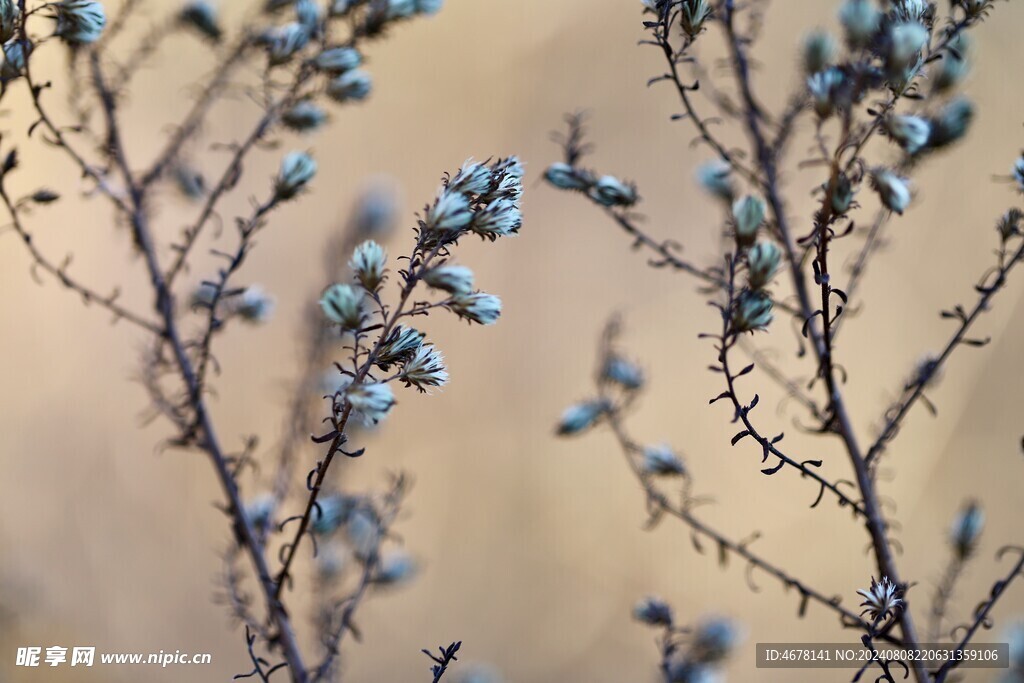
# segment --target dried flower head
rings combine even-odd
[[[419,568],[418,564],[412,556],[404,551],[394,551],[383,556],[372,578],[373,582],[378,585],[393,586],[406,583],[414,578],[418,572]]]
[[[470,321],[485,325],[489,325],[495,323],[501,315],[502,307],[500,299],[496,296],[480,292],[468,294],[455,294],[445,305],[459,316]]]
[[[961,139],[966,133],[974,117],[974,105],[965,98],[956,98],[944,106],[931,120],[931,134],[928,141],[928,145],[933,148],[939,148],[947,146]]]
[[[277,66],[287,63],[308,44],[311,37],[309,27],[298,22],[293,22],[288,24],[273,27],[265,31],[259,38],[259,43],[266,47],[270,65]]]
[[[888,34],[888,45],[887,62],[891,68],[900,69],[908,68],[918,61],[921,51],[928,42],[929,34],[928,29],[916,20],[891,25]]]
[[[329,81],[326,88],[327,95],[332,99],[338,102],[361,101],[368,97],[372,89],[372,79],[368,72],[361,69],[352,69],[337,76]]]
[[[976,548],[977,543],[984,528],[985,517],[982,509],[976,501],[969,501],[954,519],[950,533],[950,539],[955,553],[962,560],[971,556]]]
[[[106,23],[106,15],[102,4],[95,0],[65,0],[53,4],[54,18],[56,22],[55,34],[70,45],[75,46],[92,43],[98,40],[101,35]]]
[[[307,152],[294,151],[289,153],[283,158],[279,172],[275,182],[275,197],[279,200],[289,200],[298,195],[315,176],[317,169],[317,164]]]
[[[778,268],[781,258],[781,251],[773,242],[765,241],[759,241],[747,251],[748,277],[749,288],[756,290],[764,288],[773,278]]]
[[[870,588],[856,591],[865,599],[860,605],[865,608],[860,615],[867,615],[870,620],[876,623],[886,619],[889,615],[894,616],[903,602],[899,596],[900,591],[898,587],[890,581],[888,577],[883,576],[881,580],[877,582],[873,577]]]
[[[465,162],[458,173],[451,180],[447,185],[448,190],[470,195],[478,195],[483,194],[489,190],[492,184],[493,176],[491,169],[484,164],[470,159]]]
[[[839,94],[846,83],[846,77],[840,69],[831,67],[820,72],[810,75],[807,80],[807,85],[814,109],[818,116],[824,119],[832,115],[841,104]]]
[[[572,405],[562,415],[557,427],[557,434],[561,436],[575,435],[588,429],[597,423],[611,408],[609,401],[602,399],[592,399]]]
[[[770,296],[762,291],[744,290],[739,295],[733,305],[731,313],[731,324],[733,333],[741,333],[765,329],[773,321],[773,303]]]
[[[679,20],[682,29],[689,38],[693,39],[702,31],[704,23],[712,16],[713,11],[709,4],[708,0],[681,0],[679,4]]]
[[[737,243],[742,247],[750,246],[755,241],[758,230],[764,221],[766,207],[762,199],[751,195],[747,195],[737,200],[733,205],[732,211],[736,234]]]
[[[604,206],[611,207],[619,206],[626,207],[634,205],[639,199],[634,185],[624,182],[610,175],[605,175],[598,179],[588,190],[589,196],[596,202]]]
[[[251,285],[244,290],[237,300],[235,312],[245,320],[254,323],[264,323],[272,316],[275,306],[275,300],[258,285]]]
[[[449,375],[445,367],[442,353],[432,345],[423,345],[416,349],[405,364],[402,371],[401,378],[408,386],[415,386],[422,392],[426,392],[428,387],[440,387],[448,382]]]
[[[602,380],[611,382],[629,391],[634,391],[643,387],[645,379],[643,370],[639,365],[617,354],[611,354],[605,359],[601,375]]]
[[[686,474],[686,469],[681,459],[669,445],[665,444],[643,447],[641,467],[646,474],[660,476],[681,476]]]
[[[846,39],[851,48],[858,49],[868,45],[877,32],[880,25],[881,15],[871,0],[848,0],[842,4],[839,14],[839,19],[844,30]]]
[[[594,182],[592,178],[576,169],[572,166],[563,162],[555,162],[546,169],[544,177],[547,182],[557,188],[565,190],[587,190]]]
[[[928,120],[917,116],[909,115],[893,115],[886,118],[886,129],[892,139],[896,141],[908,154],[913,155],[925,148],[932,133],[932,127]]]
[[[281,119],[282,123],[291,130],[302,132],[312,131],[321,127],[327,121],[327,114],[320,106],[309,100],[304,100],[297,103],[282,114]]]
[[[468,226],[474,217],[469,197],[462,193],[445,188],[440,194],[431,208],[427,211],[426,224],[429,230],[444,231],[453,231],[460,230]]]
[[[633,615],[636,620],[647,625],[658,626],[671,626],[674,620],[673,611],[670,605],[662,599],[655,597],[647,597],[636,604],[633,609]]]
[[[379,350],[376,361],[377,365],[386,371],[392,364],[405,361],[410,357],[420,348],[425,337],[424,333],[412,328],[400,324],[392,328]]]
[[[443,263],[426,271],[423,278],[427,285],[433,288],[445,291],[451,294],[458,294],[467,295],[473,291],[474,283],[474,276],[472,270],[467,267],[448,263]]]
[[[817,30],[805,37],[803,48],[803,67],[806,74],[813,74],[822,70],[834,63],[837,50],[836,44],[831,34],[823,30]]]
[[[345,45],[326,49],[321,52],[314,58],[313,63],[319,70],[335,74],[340,74],[358,67],[362,62],[362,55],[354,48]]]
[[[345,398],[354,410],[369,422],[376,423],[384,419],[394,405],[395,401],[391,387],[387,384],[381,383],[366,383],[352,386],[345,391]]]
[[[374,293],[384,281],[386,268],[387,254],[383,247],[373,240],[367,240],[355,248],[349,264],[356,278],[368,292]]]
[[[517,234],[522,224],[522,216],[517,202],[509,198],[498,198],[476,212],[469,226],[472,231],[483,237],[493,240],[500,236],[507,236]]]
[[[345,283],[333,285],[326,290],[320,301],[321,308],[328,319],[332,322],[339,325],[345,330],[352,331],[358,329],[362,326],[364,293],[361,289]]]
[[[0,0],[0,43],[5,43],[14,37],[19,27],[20,10],[15,0]]]
[[[871,172],[871,184],[878,194],[884,206],[898,214],[902,215],[911,200],[911,193],[907,180],[884,168],[878,168]]]
[[[697,179],[700,186],[709,193],[731,204],[735,198],[736,188],[732,176],[732,167],[726,162],[716,158],[699,166],[697,170]]]
[[[721,617],[712,617],[704,620],[697,626],[690,649],[689,659],[700,664],[710,664],[720,662],[727,658],[740,640],[740,631],[732,620]]]

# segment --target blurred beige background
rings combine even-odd
[[[715,259],[718,213],[693,187],[693,169],[709,155],[690,146],[691,128],[667,120],[678,108],[671,91],[643,85],[663,68],[656,53],[640,46],[640,3],[632,0],[451,0],[437,17],[403,26],[368,51],[376,88],[369,104],[337,110],[329,132],[283,144],[314,149],[321,167],[311,197],[276,214],[240,278],[266,287],[277,299],[277,315],[262,328],[239,327],[220,338],[215,414],[230,445],[255,432],[270,455],[299,360],[301,313],[320,287],[321,251],[369,176],[385,173],[400,184],[405,231],[443,173],[470,157],[519,154],[528,166],[525,225],[519,238],[459,247],[484,289],[502,295],[506,313],[496,327],[468,329],[449,316],[432,316],[427,327],[449,359],[452,383],[433,397],[402,393],[400,407],[343,475],[351,487],[381,485],[387,472],[406,470],[416,481],[400,532],[425,569],[413,586],[371,600],[358,617],[365,641],[345,648],[348,681],[426,681],[428,663],[418,649],[463,638],[465,662],[489,662],[510,681],[604,683],[654,680],[657,657],[654,633],[630,621],[630,606],[646,593],[666,597],[685,621],[713,612],[741,619],[747,638],[729,668],[731,680],[845,680],[846,672],[759,672],[752,668],[754,642],[849,639],[830,614],[813,605],[802,622],[795,618],[798,600],[765,577],[758,595],[747,590],[741,563],[723,569],[691,548],[688,532],[670,522],[645,533],[641,496],[607,432],[559,442],[551,429],[565,405],[588,394],[598,332],[611,311],[626,313],[628,348],[647,368],[652,382],[632,423],[638,438],[675,443],[685,453],[699,492],[716,497],[704,516],[736,537],[760,529],[759,551],[851,606],[873,572],[862,529],[831,504],[808,513],[815,490],[794,476],[762,477],[755,447],[729,448],[728,410],[706,404],[722,387],[706,368],[713,350],[696,335],[714,325],[714,314],[684,275],[650,269],[602,215],[577,197],[554,192],[537,179],[559,150],[547,140],[564,112],[584,107],[592,111],[593,166],[638,181],[651,232],[685,242],[693,260]],[[225,680],[247,668],[242,634],[211,599],[228,525],[212,505],[221,498],[205,456],[155,449],[167,428],[138,424],[145,394],[133,380],[143,342],[128,326],[114,326],[50,282],[34,285],[23,247],[9,234],[0,240],[0,355],[2,359],[0,519],[1,681],[57,680],[48,672],[11,667],[16,645],[89,643],[110,651],[210,651],[215,665],[201,669],[103,668],[65,680]],[[980,106],[970,138],[919,175],[920,196],[868,273],[860,316],[850,321],[837,353],[851,374],[848,392],[857,424],[866,440],[918,357],[944,343],[952,329],[936,315],[941,308],[973,301],[971,285],[992,260],[994,218],[1019,198],[991,176],[1006,173],[1024,142],[1024,92],[1018,87],[1024,5],[1000,2],[993,18],[979,29],[974,74],[966,89]],[[916,408],[891,453],[884,493],[895,502],[905,577],[918,583],[918,606],[939,578],[949,520],[966,497],[982,498],[990,515],[979,561],[970,567],[955,600],[956,615],[966,615],[1005,569],[989,559],[1002,543],[1021,543],[1023,464],[1020,450],[1024,276],[1016,275],[976,331],[995,340],[987,349],[958,351],[932,398],[940,408],[938,420]],[[108,224],[105,213],[69,200],[39,214],[33,228],[49,253],[75,252],[74,273],[103,286],[121,283],[137,308],[149,304],[142,264],[130,254],[126,231]],[[141,73],[129,112],[134,164],[152,157],[192,94],[186,85],[211,65],[208,49],[180,35]],[[757,50],[760,94],[776,108],[793,89],[798,37],[815,26],[833,26],[834,4],[776,0]],[[802,438],[771,389],[760,422],[787,431],[792,449],[824,460],[830,477],[847,476],[847,463],[834,444]],[[18,183],[67,188],[81,184],[57,152],[37,147],[26,159]],[[254,109],[241,96],[217,108],[206,139],[231,141]],[[231,218],[273,172],[281,151],[261,154],[222,214]],[[195,209],[167,190],[157,230],[171,240]],[[789,213],[807,223],[813,174],[793,175]],[[995,612],[1001,626],[1024,611],[1024,588],[1016,585]],[[174,2],[150,2],[138,31],[174,10]],[[29,113],[15,109],[0,124],[21,139]],[[223,153],[208,152],[202,165],[211,175],[224,164]],[[774,338],[786,358],[794,347],[781,327]],[[406,250],[408,231],[391,239],[392,254]]]

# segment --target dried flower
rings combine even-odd
[[[357,330],[362,326],[364,294],[362,290],[348,284],[334,284],[326,290],[320,301],[320,305],[326,316],[331,322],[341,325],[344,330]]]
[[[448,382],[449,375],[445,367],[442,353],[432,345],[423,345],[418,348],[404,365],[401,378],[408,385],[415,385],[420,391],[425,392],[427,387],[440,387]]]
[[[545,172],[545,180],[556,188],[568,190],[587,190],[593,182],[593,179],[581,174],[574,168],[570,165],[562,162],[557,162],[550,165]]]
[[[292,151],[283,158],[278,176],[275,181],[275,195],[278,200],[287,200],[296,196],[312,179],[316,175],[317,165],[309,154],[299,151]]]
[[[682,30],[692,39],[696,37],[701,31],[705,22],[712,14],[712,10],[707,0],[681,0],[679,10],[679,19]]]
[[[932,126],[928,121],[918,116],[906,115],[893,115],[886,118],[886,128],[890,136],[909,154],[914,155],[927,145],[932,132]]]
[[[807,86],[816,113],[823,119],[832,115],[840,104],[839,99],[839,93],[845,84],[845,76],[840,69],[832,67],[808,77]]]
[[[828,32],[821,30],[816,30],[805,38],[803,49],[803,66],[806,74],[812,74],[821,71],[832,64],[835,58],[837,48],[834,40]]]
[[[647,597],[636,604],[633,609],[633,615],[636,620],[648,625],[657,626],[672,626],[674,618],[672,608],[662,599],[654,597]]]
[[[844,29],[847,42],[853,49],[861,48],[867,45],[876,33],[880,24],[881,14],[875,7],[871,0],[847,0],[842,6],[839,13],[839,19]]]
[[[738,333],[765,329],[773,320],[773,304],[769,295],[762,291],[743,290],[734,303],[731,315],[732,331]]]
[[[733,202],[736,192],[735,184],[732,177],[732,167],[726,161],[715,159],[699,166],[696,173],[699,185],[707,192],[727,202]]]
[[[562,415],[556,430],[558,435],[565,436],[578,434],[593,426],[610,410],[611,406],[606,399],[593,399],[578,403],[569,407]]]
[[[697,627],[691,647],[690,659],[698,663],[705,664],[720,662],[726,658],[735,647],[740,637],[736,624],[727,618],[714,617],[702,621]]]
[[[840,216],[844,214],[849,210],[856,192],[849,177],[845,173],[841,173],[838,177],[832,193],[831,202],[832,209],[835,214]]]
[[[385,418],[395,403],[393,393],[389,384],[379,383],[363,383],[351,387],[346,391],[345,396],[352,409],[359,413],[367,420],[373,423],[377,423]]]
[[[871,171],[871,182],[885,207],[901,215],[909,204],[911,196],[907,180],[884,168],[880,168]]]
[[[965,135],[973,119],[974,113],[974,108],[971,102],[965,98],[957,98],[945,105],[931,121],[931,135],[928,141],[929,147],[940,148],[954,143]]]
[[[951,90],[961,83],[969,71],[970,65],[968,56],[971,46],[970,38],[966,33],[960,32],[951,39],[946,50],[941,53],[941,57],[935,64],[935,71],[932,75],[932,85],[936,92],[946,92]]]
[[[269,295],[258,285],[253,285],[246,288],[239,298],[236,304],[236,313],[248,322],[257,323],[263,323],[270,319],[275,306],[274,299]]]
[[[614,353],[606,359],[602,369],[602,379],[616,384],[627,390],[634,391],[642,388],[644,381],[644,374],[640,366]]]
[[[311,131],[319,128],[327,120],[327,114],[321,107],[309,100],[302,100],[282,114],[281,121],[287,127],[293,130],[302,132]]]
[[[750,248],[747,253],[748,273],[749,288],[756,290],[764,288],[774,276],[778,268],[781,258],[781,251],[774,243],[766,241],[759,241]]]
[[[762,199],[750,195],[746,195],[738,200],[733,204],[732,210],[735,226],[737,242],[741,246],[750,246],[756,238],[757,232],[764,220],[766,207]]]
[[[917,22],[928,23],[933,10],[928,0],[892,0],[891,5],[890,17],[893,22]]]
[[[320,30],[320,24],[323,19],[323,11],[316,0],[296,0],[294,4],[294,10],[297,22],[304,26],[314,35],[318,35]]]
[[[889,40],[887,57],[889,66],[900,70],[909,67],[919,58],[919,54],[929,40],[929,32],[923,25],[915,21],[895,24],[889,28]]]
[[[372,293],[376,291],[384,280],[387,255],[383,247],[372,240],[367,240],[355,248],[349,265],[355,274],[356,278],[366,290]]]
[[[642,470],[648,475],[671,476],[681,476],[686,474],[686,469],[682,461],[672,448],[666,444],[643,447]]]
[[[260,37],[260,42],[267,47],[269,61],[272,66],[277,66],[288,62],[301,50],[307,45],[311,36],[308,27],[298,22],[294,22],[269,29]]]
[[[361,69],[352,69],[332,79],[325,88],[328,96],[338,102],[359,101],[366,99],[372,90],[372,80],[369,73]]]
[[[427,212],[426,225],[430,230],[445,231],[460,230],[468,226],[474,217],[469,198],[465,194],[445,190],[439,195],[434,204]]]
[[[20,41],[11,41],[3,46],[3,64],[0,70],[0,77],[4,82],[20,77],[25,68],[25,45]]]
[[[355,508],[356,501],[353,497],[339,493],[319,497],[314,508],[311,523],[311,527],[314,533],[321,535],[330,535],[339,529],[342,525],[347,523]]]
[[[468,294],[473,291],[474,277],[472,270],[467,267],[446,263],[430,268],[423,276],[424,281],[431,287],[453,294]]]
[[[15,0],[0,0],[0,44],[5,43],[14,37],[19,27],[20,10]]]
[[[638,199],[635,186],[623,182],[613,176],[607,175],[597,180],[590,188],[588,194],[596,202],[606,207],[619,206],[629,207],[636,203]]]
[[[962,561],[972,555],[984,527],[985,518],[983,510],[976,501],[969,501],[956,517],[951,528],[950,540],[957,555]]]
[[[265,530],[270,528],[273,523],[273,517],[275,510],[275,500],[273,496],[269,494],[261,494],[244,504],[244,513],[250,524],[257,530]]]
[[[104,9],[101,3],[94,0],[65,0],[52,5],[56,22],[55,34],[72,46],[92,43],[99,39],[106,24],[106,17]]]
[[[492,181],[492,171],[485,165],[471,160],[467,160],[453,179],[447,185],[448,191],[459,192],[470,195],[481,195],[490,189]]]
[[[373,576],[373,582],[379,585],[398,585],[410,581],[418,571],[418,565],[412,556],[403,551],[396,551],[384,556],[381,560]]]
[[[448,308],[461,317],[473,322],[485,325],[493,324],[500,316],[502,308],[500,299],[496,296],[480,292],[468,294],[457,294],[446,304]]]
[[[313,61],[316,68],[329,73],[338,74],[357,68],[362,62],[362,56],[354,47],[340,46],[323,50]]]
[[[183,8],[179,16],[181,22],[194,28],[204,36],[215,42],[219,42],[222,36],[222,30],[218,23],[217,12],[213,5],[205,0],[194,0]]]
[[[500,198],[491,202],[486,206],[476,212],[469,226],[472,231],[493,241],[497,237],[517,234],[522,224],[522,216],[518,206],[514,199]]]
[[[869,589],[856,591],[865,599],[860,605],[865,608],[861,613],[862,617],[865,613],[871,621],[876,623],[883,620],[890,615],[895,616],[897,609],[902,605],[902,600],[898,597],[899,591],[898,587],[890,581],[888,577],[883,576],[880,582],[873,578]]]
[[[1021,234],[1020,225],[1022,218],[1024,218],[1024,212],[1016,208],[1011,208],[1004,213],[997,223],[997,230],[1000,234],[1001,238],[1004,242],[1014,236]]]
[[[415,329],[399,324],[390,331],[385,341],[381,344],[376,361],[377,365],[386,371],[393,363],[405,361],[421,347],[425,334]]]

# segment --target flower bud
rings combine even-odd
[[[485,207],[476,211],[472,221],[469,226],[472,231],[482,236],[493,240],[500,236],[514,235],[518,232],[522,224],[522,215],[515,201],[510,199],[501,198],[491,202]]]
[[[344,330],[356,330],[361,327],[363,318],[363,306],[364,294],[360,289],[348,284],[335,284],[327,289],[320,300],[321,308],[328,319],[332,322],[341,325]]]
[[[897,142],[908,154],[914,155],[926,146],[932,133],[932,125],[926,120],[918,116],[906,115],[893,115],[886,118],[886,128],[891,138]]]
[[[612,176],[607,175],[600,178],[589,190],[588,194],[594,201],[606,207],[621,206],[626,207],[634,205],[638,199],[635,186],[625,183]]]
[[[750,195],[746,195],[738,200],[733,204],[732,210],[736,233],[737,242],[741,247],[753,244],[759,228],[764,220],[766,207],[762,199]]]
[[[442,290],[452,294],[468,294],[472,292],[474,283],[474,276],[472,270],[467,267],[446,263],[429,269],[423,276],[424,281],[432,288]]]
[[[3,64],[0,68],[0,77],[4,82],[20,77],[24,71],[26,63],[25,56],[25,47],[23,42],[14,40],[3,45]]]
[[[610,410],[610,405],[605,399],[593,399],[570,406],[563,414],[556,429],[558,435],[565,436],[578,434],[591,427]]]
[[[641,466],[644,473],[657,476],[681,476],[686,474],[686,470],[682,461],[670,446],[663,444],[654,446],[648,446],[643,449],[643,458]]]
[[[446,306],[461,317],[473,322],[484,325],[489,325],[495,323],[501,315],[501,300],[496,296],[480,292],[468,294],[456,294]]]
[[[762,291],[743,290],[739,295],[733,305],[731,317],[732,332],[739,333],[765,329],[772,321],[773,317],[772,310],[773,304],[769,295]]]
[[[636,620],[648,625],[657,626],[672,626],[674,617],[672,609],[666,602],[658,598],[653,597],[649,597],[635,604],[633,611],[633,615]]]
[[[432,207],[427,211],[426,222],[427,229],[441,231],[460,230],[468,226],[473,219],[474,215],[470,205],[470,201],[464,194],[445,190],[439,196]]]
[[[283,113],[281,117],[282,123],[291,130],[302,132],[311,131],[320,127],[327,119],[326,111],[311,101],[307,100],[302,100]]]
[[[394,586],[406,583],[412,580],[419,571],[419,567],[413,557],[404,551],[395,551],[382,557],[371,579],[374,584]]]
[[[415,329],[399,324],[389,332],[387,338],[381,345],[377,353],[376,364],[387,372],[392,364],[405,361],[421,347],[425,334]]]
[[[320,24],[323,19],[323,12],[316,0],[296,0],[294,4],[294,10],[297,22],[306,27],[309,32],[313,35],[318,35],[320,31]]]
[[[491,170],[484,164],[467,160],[460,170],[448,184],[447,189],[453,192],[459,192],[469,195],[482,195],[490,189],[493,177]]]
[[[334,78],[327,84],[326,91],[328,96],[338,102],[359,101],[366,99],[372,90],[372,79],[366,71],[359,69],[352,69]]]
[[[931,135],[928,141],[930,147],[939,148],[947,146],[957,141],[965,135],[973,119],[974,113],[974,108],[970,101],[964,98],[958,98],[945,105],[931,121]]]
[[[421,392],[425,392],[427,387],[440,387],[448,382],[449,375],[445,367],[442,353],[433,345],[423,345],[418,348],[404,365],[401,376],[402,381],[408,386],[416,386]]]
[[[777,271],[781,257],[781,251],[774,243],[766,241],[759,241],[750,248],[747,253],[748,271],[748,283],[750,288],[756,290],[764,288],[771,280]]]
[[[94,0],[65,0],[51,5],[55,12],[56,27],[55,34],[72,46],[92,43],[98,40],[101,35],[106,23],[106,15],[102,4]]]
[[[378,289],[384,278],[387,255],[385,250],[373,240],[367,240],[355,248],[349,264],[357,279],[367,291],[373,293]]]
[[[821,119],[830,117],[842,103],[840,99],[840,93],[846,83],[846,78],[840,69],[833,67],[811,75],[807,80],[807,85],[814,109]]]
[[[834,187],[831,199],[831,204],[833,212],[838,216],[844,215],[849,210],[856,192],[852,185],[851,181],[845,173],[841,173],[838,178]]]
[[[330,73],[339,74],[357,68],[362,62],[362,56],[355,48],[342,46],[325,49],[312,62],[317,69]]]
[[[260,38],[260,42],[267,46],[269,62],[272,66],[276,66],[287,63],[297,53],[307,45],[311,36],[308,27],[295,21],[288,24],[272,28],[265,32]]]
[[[969,501],[954,520],[950,534],[950,539],[956,554],[961,560],[968,558],[973,552],[984,527],[984,512],[976,501]]]
[[[222,30],[218,24],[216,8],[205,0],[194,0],[180,11],[179,20],[182,24],[190,26],[214,42],[219,42],[222,36]]]
[[[803,49],[803,65],[805,73],[809,75],[819,72],[832,65],[836,52],[836,45],[834,40],[828,32],[821,30],[816,30],[805,38]]]
[[[910,67],[917,59],[921,50],[926,46],[930,35],[927,29],[921,24],[917,22],[905,22],[891,26],[889,32],[889,49],[887,55],[889,66],[896,69],[904,69]]]
[[[871,182],[885,207],[901,215],[909,204],[911,195],[907,180],[884,168],[880,168],[871,172]]]
[[[691,40],[697,36],[701,31],[705,22],[712,14],[712,10],[709,5],[708,0],[683,0],[680,2],[679,15],[679,21],[682,29]]]
[[[275,306],[274,299],[256,284],[246,288],[235,304],[235,312],[245,320],[252,323],[263,323],[270,319]]]
[[[0,44],[5,43],[15,36],[19,28],[19,23],[20,11],[18,6],[16,0],[0,0]]]
[[[710,194],[730,203],[735,199],[736,190],[732,175],[732,167],[725,161],[717,159],[706,163],[698,167],[696,174],[699,185]]]
[[[645,381],[643,370],[636,364],[618,355],[613,354],[606,359],[602,369],[601,379],[614,383],[627,390],[634,391],[643,387]]]
[[[839,19],[844,29],[847,42],[854,49],[862,48],[868,45],[878,30],[882,14],[874,6],[872,0],[847,0],[842,6],[839,13]]]
[[[295,197],[308,183],[315,176],[317,169],[316,163],[308,153],[297,151],[292,151],[283,158],[278,176],[275,181],[275,195],[278,200],[288,200]]]

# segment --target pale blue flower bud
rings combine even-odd
[[[342,283],[333,285],[326,290],[319,303],[326,317],[332,322],[340,325],[347,330],[356,330],[361,327],[363,318],[363,305],[364,295],[363,291],[351,285]]]
[[[317,169],[316,163],[309,154],[299,151],[292,151],[283,158],[278,176],[275,181],[275,195],[278,200],[287,200],[296,196],[315,176]]]

